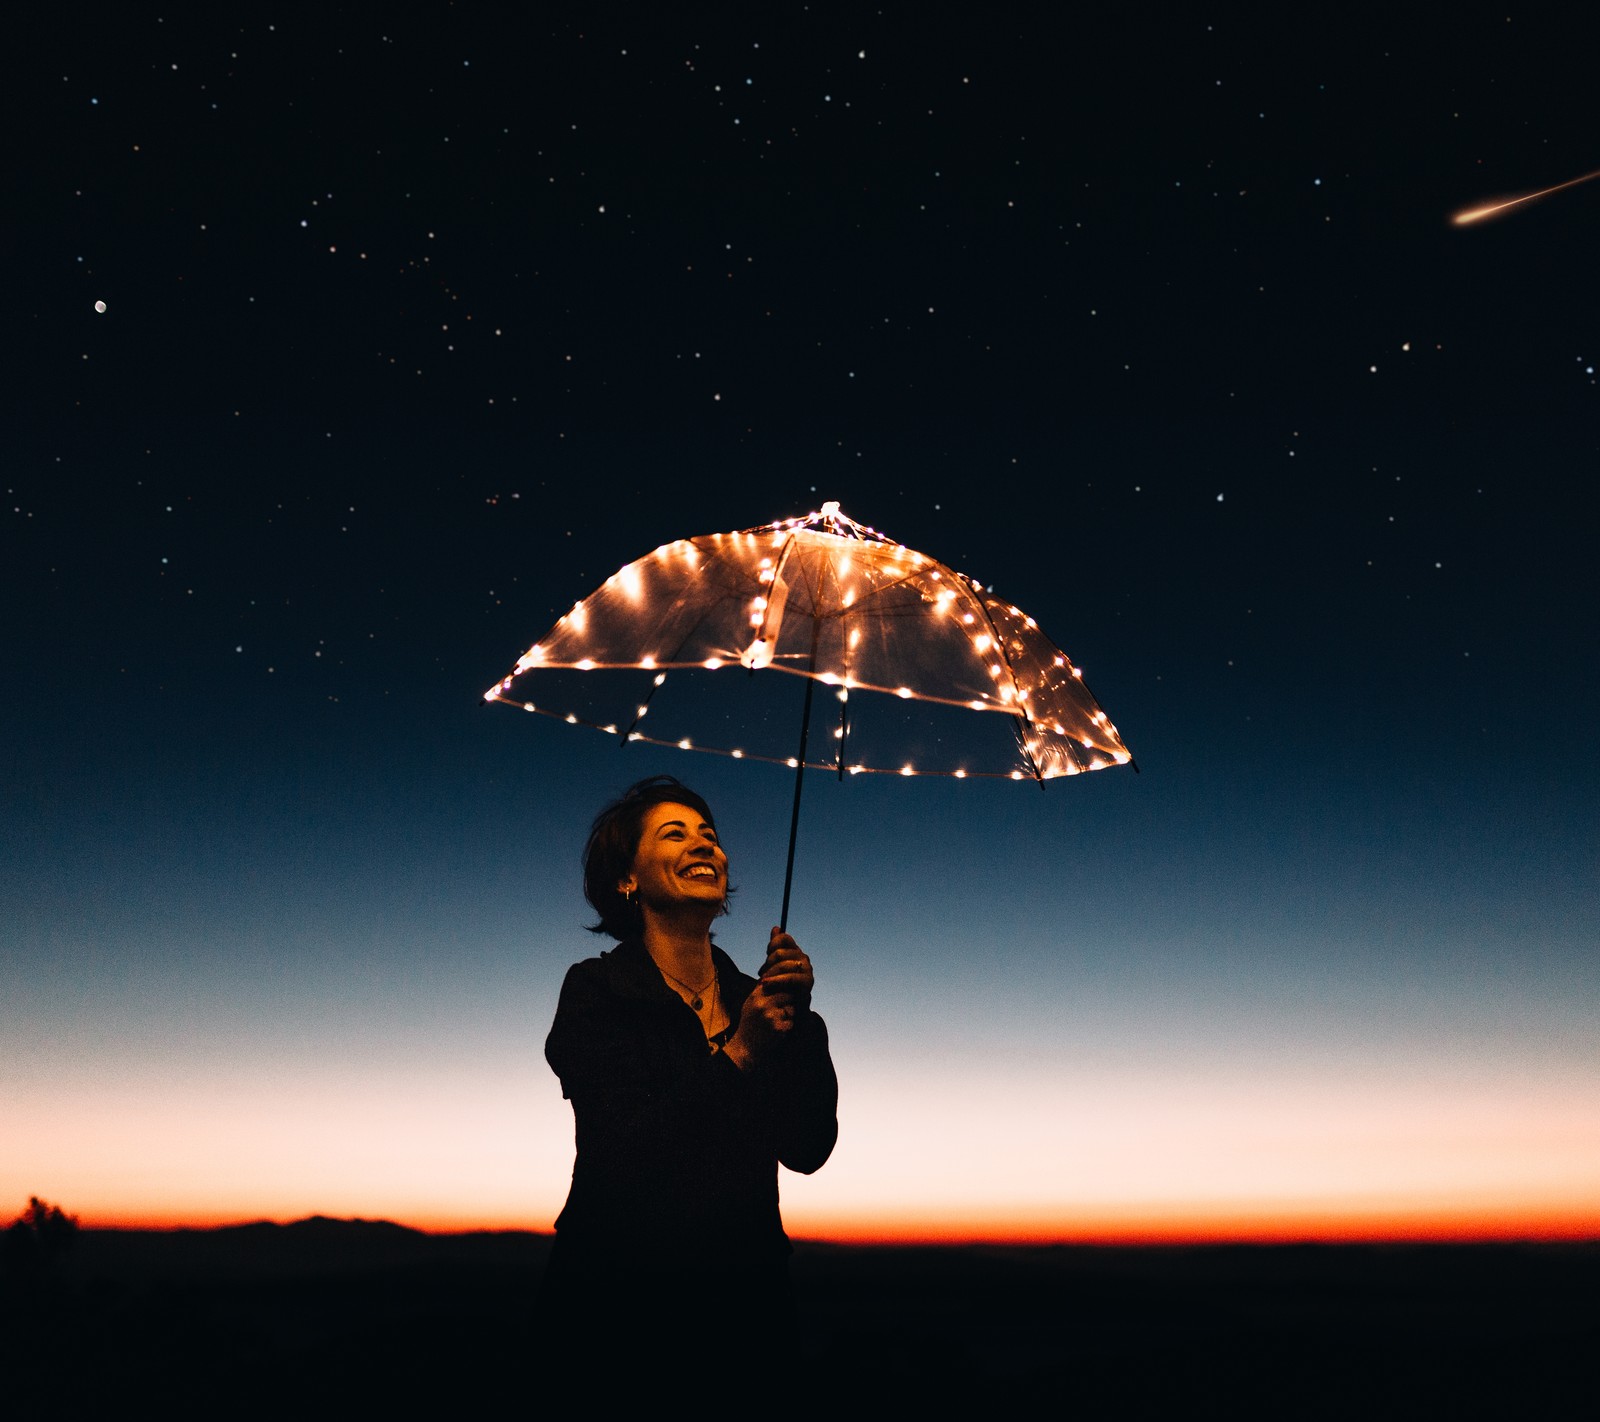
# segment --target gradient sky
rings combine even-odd
[[[842,1085],[840,1147],[821,1174],[782,1182],[791,1233],[832,1237],[1218,1238],[1592,1235],[1600,1231],[1600,999],[1593,533],[1600,440],[1600,182],[1457,228],[1450,214],[1594,170],[1591,62],[1581,19],[1480,9],[1364,27],[1273,12],[1117,16],[819,5],[539,8],[532,22],[439,6],[391,18],[238,8],[21,18],[4,79],[20,113],[7,182],[2,579],[7,690],[0,702],[0,1215],[38,1193],[93,1223],[201,1223],[324,1212],[435,1226],[550,1226],[567,1189],[572,1119],[541,1053],[565,966],[591,952],[577,858],[593,811],[638,775],[674,772],[712,800],[741,890],[718,941],[753,968],[779,908],[791,781],[783,769],[638,748],[477,701],[571,602],[660,542],[806,512],[823,501],[997,587],[1080,663],[1141,765],[1050,784],[808,779],[790,928],[813,955]]]

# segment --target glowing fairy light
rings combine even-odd
[[[677,742],[677,748],[687,750],[692,748],[692,744],[689,738],[683,738]]]
[[[658,674],[653,680],[654,686],[659,687],[664,684],[667,675],[663,672]]]
[[[648,655],[640,659],[639,666],[644,670],[654,669],[657,665],[656,659],[652,656]],[[660,682],[658,679],[657,683],[659,686]]]
[[[915,774],[914,767],[909,763],[902,766],[899,773],[903,776],[911,776]]]
[[[914,694],[910,687],[901,686],[896,690],[896,695],[902,699],[911,699]]]

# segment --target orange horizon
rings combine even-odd
[[[1150,1246],[1352,1244],[1600,1243],[1600,1216],[1595,1211],[1539,1210],[1504,1215],[1471,1210],[1422,1213],[1398,1209],[1359,1213],[1281,1211],[1249,1218],[1193,1213],[1163,1217],[1063,1220],[1056,1224],[1017,1220],[964,1221],[796,1222],[787,1232],[798,1242],[852,1246]],[[317,1213],[281,1217],[207,1211],[179,1213],[83,1212],[77,1216],[81,1229],[162,1231],[205,1230],[255,1223],[289,1224]],[[393,1223],[430,1235],[499,1232],[553,1233],[525,1219],[331,1214],[324,1218]]]

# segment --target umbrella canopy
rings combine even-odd
[[[852,773],[988,775],[1041,781],[1132,761],[1117,730],[1084,685],[1082,674],[1026,614],[978,582],[843,515],[835,502],[820,511],[753,529],[679,540],[625,566],[563,616],[483,698],[645,742]],[[806,761],[803,738],[798,756],[750,747],[749,728],[721,721],[702,735],[650,735],[652,700],[671,672],[732,672],[787,671],[837,689],[841,717],[828,760]],[[849,695],[857,690],[1006,717],[1013,732],[987,760],[957,748],[935,763],[859,755],[850,733]],[[650,683],[617,702],[619,715],[591,714],[552,673],[632,669]]]

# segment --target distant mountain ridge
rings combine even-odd
[[[329,1240],[340,1238],[424,1238],[424,1232],[386,1219],[369,1220],[362,1217],[340,1218],[317,1214],[287,1223],[263,1220],[216,1227],[208,1232],[241,1236],[272,1237],[287,1234],[308,1239]]]
[[[516,1271],[541,1269],[553,1236],[527,1231],[482,1231],[435,1235],[388,1220],[344,1219],[315,1215],[286,1223],[262,1220],[215,1227],[166,1230],[84,1230],[69,1267],[79,1277],[173,1278],[228,1277],[239,1279],[366,1273],[465,1266]]]

